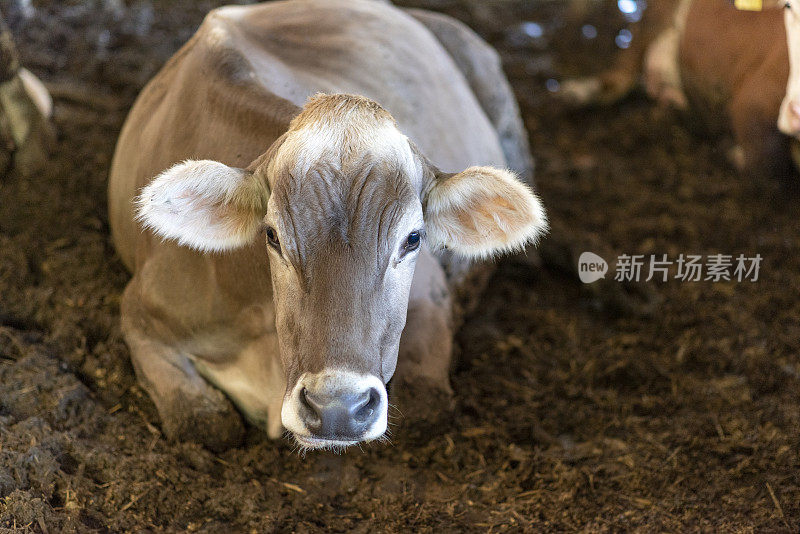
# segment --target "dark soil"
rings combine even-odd
[[[35,15],[25,19],[17,2],[0,2],[28,67],[48,83],[56,99],[55,121],[60,137],[48,171],[30,179],[11,174],[0,179],[0,532],[199,531],[619,531],[797,532],[800,519],[800,221],[797,197],[766,178],[745,178],[731,169],[717,140],[697,137],[677,118],[637,96],[609,109],[567,111],[545,90],[545,80],[597,68],[608,59],[620,21],[613,17],[596,18],[599,37],[585,41],[560,2],[433,0],[406,3],[445,11],[467,22],[501,50],[524,113],[537,163],[537,183],[555,228],[544,249],[544,268],[514,258],[503,261],[478,309],[459,334],[460,359],[451,376],[458,405],[450,418],[436,426],[399,420],[390,445],[370,445],[339,456],[323,452],[298,457],[288,442],[273,442],[252,428],[243,447],[218,455],[191,444],[173,444],[163,439],[155,409],[136,383],[118,324],[120,294],[129,276],[112,249],[106,216],[106,179],[114,144],[128,107],[145,82],[193,31],[215,2],[180,0],[34,1]],[[594,250],[612,262],[620,254],[759,254],[764,257],[758,282],[578,282],[569,253]],[[521,21],[540,22],[544,36],[531,39]]]

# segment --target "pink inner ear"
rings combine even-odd
[[[461,228],[460,236],[469,241],[471,246],[479,246],[487,240],[499,241],[505,244],[509,230],[526,226],[533,222],[531,216],[523,209],[516,209],[513,203],[506,198],[498,195],[491,194],[488,198],[473,201],[463,208],[457,210],[455,214],[458,220],[458,224]]]
[[[510,172],[498,169],[483,167],[472,167],[439,184],[429,198],[430,218],[428,225],[431,242],[440,245],[444,245],[456,252],[466,256],[485,257],[499,252],[521,248],[529,241],[534,240],[547,226],[546,217],[536,196]]]

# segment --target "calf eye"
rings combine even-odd
[[[404,245],[404,252],[410,252],[417,249],[421,241],[421,235],[419,231],[412,231],[408,236]]]
[[[267,238],[269,245],[276,249],[276,250],[280,251],[280,244],[277,233],[273,227],[267,227],[266,232]]]

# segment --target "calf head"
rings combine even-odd
[[[458,255],[475,258],[522,247],[546,229],[546,217],[538,198],[509,171],[487,167],[472,167],[458,173],[443,173],[430,164],[398,129],[391,115],[370,99],[348,95],[316,95],[292,121],[287,132],[245,170],[210,161],[186,161],[167,170],[145,187],[138,201],[140,221],[156,233],[203,252],[225,251],[250,243],[265,229],[280,348],[287,386],[281,413],[282,423],[302,446],[309,448],[352,444],[381,437],[386,430],[388,399],[385,385],[394,374],[419,247],[448,248]]]

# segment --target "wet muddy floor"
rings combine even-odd
[[[453,413],[437,425],[396,420],[391,444],[367,445],[340,455],[321,453],[299,456],[287,441],[273,442],[252,428],[243,447],[217,455],[192,444],[171,444],[162,437],[155,408],[136,383],[118,324],[120,295],[129,276],[112,249],[106,213],[106,178],[115,141],[131,100],[166,59],[190,36],[214,1],[33,1],[31,12],[8,0],[0,3],[28,66],[53,92],[59,140],[47,171],[30,179],[10,173],[0,179],[0,532],[125,532],[129,531],[280,532],[636,531],[797,532],[800,519],[800,197],[769,180],[739,176],[726,161],[724,144],[689,130],[683,120],[636,95],[611,108],[582,111],[565,110],[548,90],[565,75],[597,69],[606,61],[623,22],[609,16],[592,22],[598,36],[587,40],[559,2],[436,0],[403,3],[440,10],[461,18],[501,50],[509,77],[520,101],[537,165],[536,182],[554,225],[539,268],[517,257],[502,261],[479,306],[458,334],[459,358],[451,376],[457,402]],[[758,280],[614,282],[614,263],[618,255],[709,255],[762,256]],[[593,250],[613,264],[607,280],[584,286],[574,274],[574,253]]]

